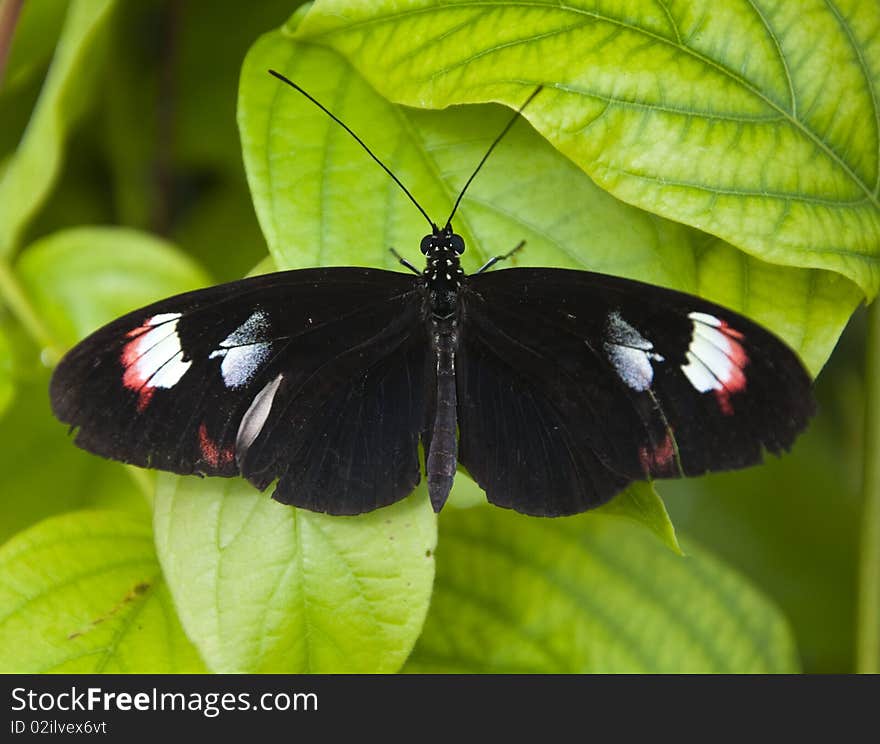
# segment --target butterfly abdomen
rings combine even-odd
[[[436,398],[435,415],[431,430],[430,446],[427,455],[426,470],[430,499],[435,512],[439,512],[448,498],[456,471],[457,453],[456,431],[457,427],[457,402],[455,368],[455,358],[458,345],[458,321],[454,318],[431,318],[432,332],[431,339],[436,361]]]

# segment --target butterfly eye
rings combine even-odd
[[[426,256],[430,251],[433,243],[431,234],[423,237],[421,241],[420,248],[421,252]]]
[[[451,237],[451,244],[453,249],[457,255],[463,254],[465,250],[465,244],[461,236],[454,233]]]

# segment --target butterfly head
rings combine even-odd
[[[441,229],[435,226],[432,233],[423,237],[421,241],[420,249],[425,256],[434,257],[441,257],[441,254],[451,254],[457,257],[464,253],[465,249],[465,244],[463,238],[454,232],[451,225],[447,224],[444,228]]]

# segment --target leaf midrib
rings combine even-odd
[[[525,0],[515,0],[505,4],[505,7],[539,8],[548,11],[556,10],[585,16],[641,34],[655,41],[672,47],[716,70],[772,109],[778,112],[788,124],[819,148],[866,196],[868,201],[875,207],[880,208],[880,197],[856,174],[845,160],[820,136],[812,131],[789,111],[778,104],[741,76],[732,70],[689,47],[643,28],[591,11],[562,4],[553,7],[542,3]],[[314,39],[346,33],[356,28],[385,23],[409,16],[470,8],[481,7],[496,9],[498,5],[483,1],[478,1],[446,6],[430,6],[408,9],[373,18],[367,19],[311,35],[306,38]],[[840,20],[835,8],[827,2],[832,13]],[[872,86],[868,85],[871,90],[876,113],[877,105]],[[434,76],[444,73],[445,69],[434,72]],[[462,60],[458,64],[464,64],[469,60]],[[857,57],[862,61],[857,49]]]

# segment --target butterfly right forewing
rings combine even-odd
[[[536,268],[499,270],[469,277],[463,292],[462,356],[458,365],[462,463],[486,490],[489,500],[531,514],[569,514],[604,503],[629,481],[673,477],[744,467],[761,461],[764,450],[777,453],[789,448],[814,410],[809,377],[796,355],[775,336],[743,316],[693,296],[625,279],[586,272]],[[532,492],[542,487],[534,471],[548,478],[543,505]],[[561,501],[555,489],[568,483],[577,495]],[[491,453],[487,453],[486,430],[498,437]],[[573,476],[588,470],[600,474],[593,481]],[[550,448],[534,429],[549,430]],[[573,473],[567,481],[553,468]],[[481,400],[487,394],[494,403],[486,408]]]

